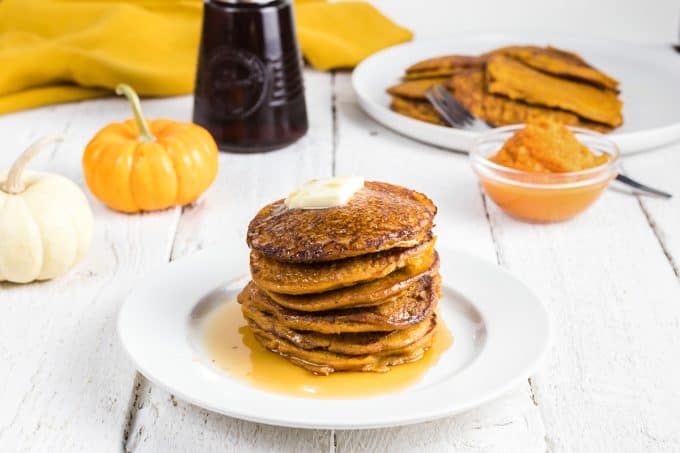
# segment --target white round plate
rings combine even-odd
[[[358,399],[319,399],[296,397],[266,392],[231,377],[205,359],[195,327],[198,301],[220,286],[234,296],[227,303],[236,303],[233,299],[247,280],[248,254],[229,251],[204,251],[169,264],[149,278],[128,297],[119,314],[118,330],[123,346],[142,374],[151,381],[184,400],[216,412],[251,421],[290,427],[342,429],[387,427],[431,420],[467,410],[497,397],[525,380],[537,366],[549,343],[549,319],[545,308],[532,292],[511,275],[494,265],[461,253],[440,248],[443,297],[440,303],[440,315],[454,337],[454,343],[418,383],[397,393]]]
[[[479,131],[489,128],[478,121],[471,129],[456,129],[431,124],[398,114],[389,109],[390,98],[385,91],[388,87],[397,84],[405,69],[412,64],[427,58],[449,54],[465,54],[474,55],[502,46],[515,44],[552,45],[578,53],[590,63],[619,80],[623,104],[624,125],[608,135],[620,146],[622,153],[632,153],[652,149],[680,139],[680,55],[669,46],[649,46],[601,40],[589,40],[540,34],[492,34],[494,35],[461,36],[435,41],[416,41],[392,47],[379,52],[364,60],[353,72],[352,83],[360,104],[367,113],[382,124],[402,134],[423,142],[451,149],[468,151]]]

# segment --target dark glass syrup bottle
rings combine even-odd
[[[193,121],[211,132],[221,151],[246,153],[274,150],[295,142],[305,134],[308,129],[301,65],[301,58],[296,36],[291,0],[207,0],[204,5],[203,23],[195,89]]]

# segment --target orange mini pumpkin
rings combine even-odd
[[[143,116],[138,96],[130,86],[121,83],[116,89],[116,94],[124,94],[131,103],[135,118],[121,123],[112,123],[100,130],[85,148],[82,162],[86,183],[96,198],[113,209],[128,213],[158,210],[193,202],[210,186],[217,174],[218,162],[217,146],[211,135],[203,128],[195,124],[162,119],[146,121]]]

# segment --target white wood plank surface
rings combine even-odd
[[[330,175],[332,166],[332,141],[333,119],[330,107],[331,95],[331,75],[309,71],[305,78],[307,98],[315,102],[308,102],[310,129],[308,135],[294,145],[273,153],[248,155],[224,154],[220,155],[220,169],[217,180],[209,192],[197,205],[184,210],[174,243],[172,259],[176,259],[206,247],[221,247],[227,254],[232,247],[247,248],[245,237],[249,221],[262,206],[285,195],[302,182],[313,177]],[[269,426],[243,421],[212,413],[177,400],[166,392],[143,381],[134,413],[126,450],[132,452],[195,451],[200,448],[209,451],[281,451],[302,452],[325,451],[333,440],[329,431],[294,430]],[[244,269],[247,273],[248,264],[244,262]]]
[[[91,451],[94,444],[103,451],[119,451],[125,425],[134,370],[120,348],[115,330],[115,320],[118,306],[136,280],[151,268],[167,261],[179,216],[178,209],[149,215],[131,216],[116,214],[91,199],[96,218],[95,236],[91,250],[85,261],[69,275],[50,282],[28,285],[0,284],[0,451],[47,451],[55,447],[70,451]],[[82,183],[80,159],[84,145],[100,126],[129,114],[124,101],[106,100],[89,103],[64,105],[6,116],[0,122],[0,133],[4,138],[2,164],[6,165],[30,142],[45,133],[64,132],[69,139],[54,153],[47,153],[37,159],[36,168],[60,172]],[[153,113],[154,107],[173,107],[174,99],[153,102],[147,110]]]
[[[680,279],[680,144],[675,144],[651,153],[632,156],[626,159],[624,166],[626,171],[630,176],[650,185],[666,190],[674,195],[672,200],[652,197],[639,197],[641,206],[667,258],[671,264],[676,275]]]
[[[362,431],[337,431],[337,453],[382,452],[398,453],[421,452],[505,452],[510,453],[543,452],[547,450],[544,438],[544,425],[532,399],[527,385],[500,398],[496,401],[460,415],[426,423],[397,428],[391,428]]]
[[[521,277],[546,303],[553,319],[554,343],[544,365],[532,379],[535,398],[545,423],[547,450],[556,452],[579,451],[678,451],[680,447],[680,420],[677,414],[680,407],[680,367],[673,357],[680,355],[680,286],[635,197],[607,190],[600,202],[581,216],[569,222],[551,225],[529,225],[509,218],[493,205],[489,207],[491,222],[503,265]]]
[[[389,181],[419,190],[431,197],[439,209],[436,219],[437,246],[458,249],[496,262],[496,252],[479,189],[466,157],[411,141],[384,128],[366,116],[357,105],[349,77],[344,73],[336,78],[337,142],[336,161],[336,174],[360,174],[369,179]],[[515,451],[520,452],[545,451],[543,424],[538,410],[531,399],[528,383],[492,405],[471,411],[463,415],[409,427],[387,429],[336,432],[338,452],[451,451],[472,452],[491,451],[504,452]]]
[[[306,453],[329,451],[332,438],[330,432],[321,430],[288,429],[243,421],[220,415],[177,400],[173,396],[145,381],[142,381],[137,408],[131,431],[125,445],[124,452],[230,452],[236,453],[247,452],[295,452]]]
[[[421,451],[463,452],[680,451],[680,366],[675,359],[680,353],[680,144],[625,159],[624,168],[632,177],[675,193],[673,200],[638,198],[609,190],[593,209],[566,224],[532,225],[512,220],[483,198],[465,157],[419,144],[389,131],[367,118],[356,105],[346,72],[335,75],[306,71],[307,96],[311,126],[309,135],[289,149],[261,155],[221,155],[218,181],[195,206],[136,216],[117,214],[91,199],[96,218],[95,241],[85,261],[69,275],[51,282],[23,286],[0,284],[0,451],[114,451],[155,452],[180,451],[402,452]],[[554,344],[543,366],[528,382],[494,402],[461,415],[409,427],[359,431],[309,431],[272,427],[217,415],[178,400],[138,375],[116,339],[115,318],[119,306],[136,282],[157,266],[207,247],[243,246],[247,223],[261,205],[282,196],[303,180],[336,172],[395,182],[426,192],[438,205],[437,230],[439,247],[453,247],[502,264],[534,289],[547,305],[554,322]],[[425,38],[469,31],[545,29],[641,41],[673,41],[677,36],[679,6],[675,1],[642,2],[607,0],[588,4],[588,15],[574,1],[505,3],[455,5],[439,0],[417,9],[409,2],[374,0],[383,11]],[[125,101],[110,99],[63,105],[0,116],[0,134],[3,138],[0,166],[6,166],[28,143],[46,133],[65,132],[69,141],[37,158],[34,168],[61,172],[83,185],[80,158],[85,143],[102,125],[131,116]],[[191,97],[144,100],[147,116],[190,119]]]

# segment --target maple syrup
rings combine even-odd
[[[433,346],[426,352],[423,358],[415,362],[396,366],[386,373],[360,372],[340,372],[325,376],[317,376],[289,362],[280,356],[265,349],[255,338],[243,317],[238,303],[230,301],[215,308],[206,319],[203,332],[203,346],[213,364],[231,376],[264,390],[293,396],[326,399],[363,397],[395,392],[417,383],[429,369],[437,363],[440,357],[453,343],[453,337],[443,322],[439,321]]]
[[[296,35],[291,0],[207,0],[204,5],[204,14],[198,60],[194,102],[193,121],[207,129],[214,137],[221,151],[236,152],[262,152],[280,148],[299,140],[306,132],[308,127],[302,73],[302,62]]]

